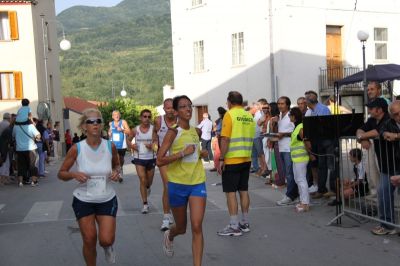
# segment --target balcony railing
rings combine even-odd
[[[334,67],[324,68],[320,68],[319,83],[319,88],[321,92],[326,91],[330,91],[334,89],[334,82],[361,71],[361,69],[357,67],[352,67],[350,66],[346,67],[340,66],[336,66]],[[351,84],[350,84],[343,87],[344,88],[352,90],[362,90],[362,82]]]

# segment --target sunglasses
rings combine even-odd
[[[98,118],[90,118],[86,120],[85,123],[88,124],[102,124],[102,119]]]

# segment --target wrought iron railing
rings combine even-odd
[[[350,66],[346,67],[340,66],[336,66],[334,67],[324,68],[320,68],[319,83],[319,88],[321,92],[325,91],[329,91],[334,89],[334,82],[361,71],[361,69],[357,67],[352,67]],[[358,89],[362,90],[362,82],[351,84],[344,86],[344,88],[354,89],[356,90]]]

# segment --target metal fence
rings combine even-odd
[[[344,137],[339,139],[339,170],[340,182],[338,182],[341,202],[338,215],[328,224],[331,224],[336,221],[340,221],[341,217],[345,215],[360,222],[372,220],[388,226],[400,228],[400,189],[392,185],[390,181],[390,177],[400,173],[400,141],[390,142],[380,139],[370,140],[370,145],[369,149],[362,148],[360,143],[356,141],[355,137]]]

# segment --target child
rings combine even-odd
[[[24,98],[21,102],[22,103],[22,107],[18,110],[15,123],[17,125],[27,125],[32,123],[31,119],[32,117],[31,110],[29,106],[30,101],[28,99]]]
[[[343,186],[344,186],[343,193],[345,199],[349,199],[352,197],[361,197],[367,194],[369,190],[365,171],[364,167],[362,163],[362,151],[357,148],[350,150],[349,155],[350,161],[354,164],[353,168],[355,176],[354,180],[345,179]]]

